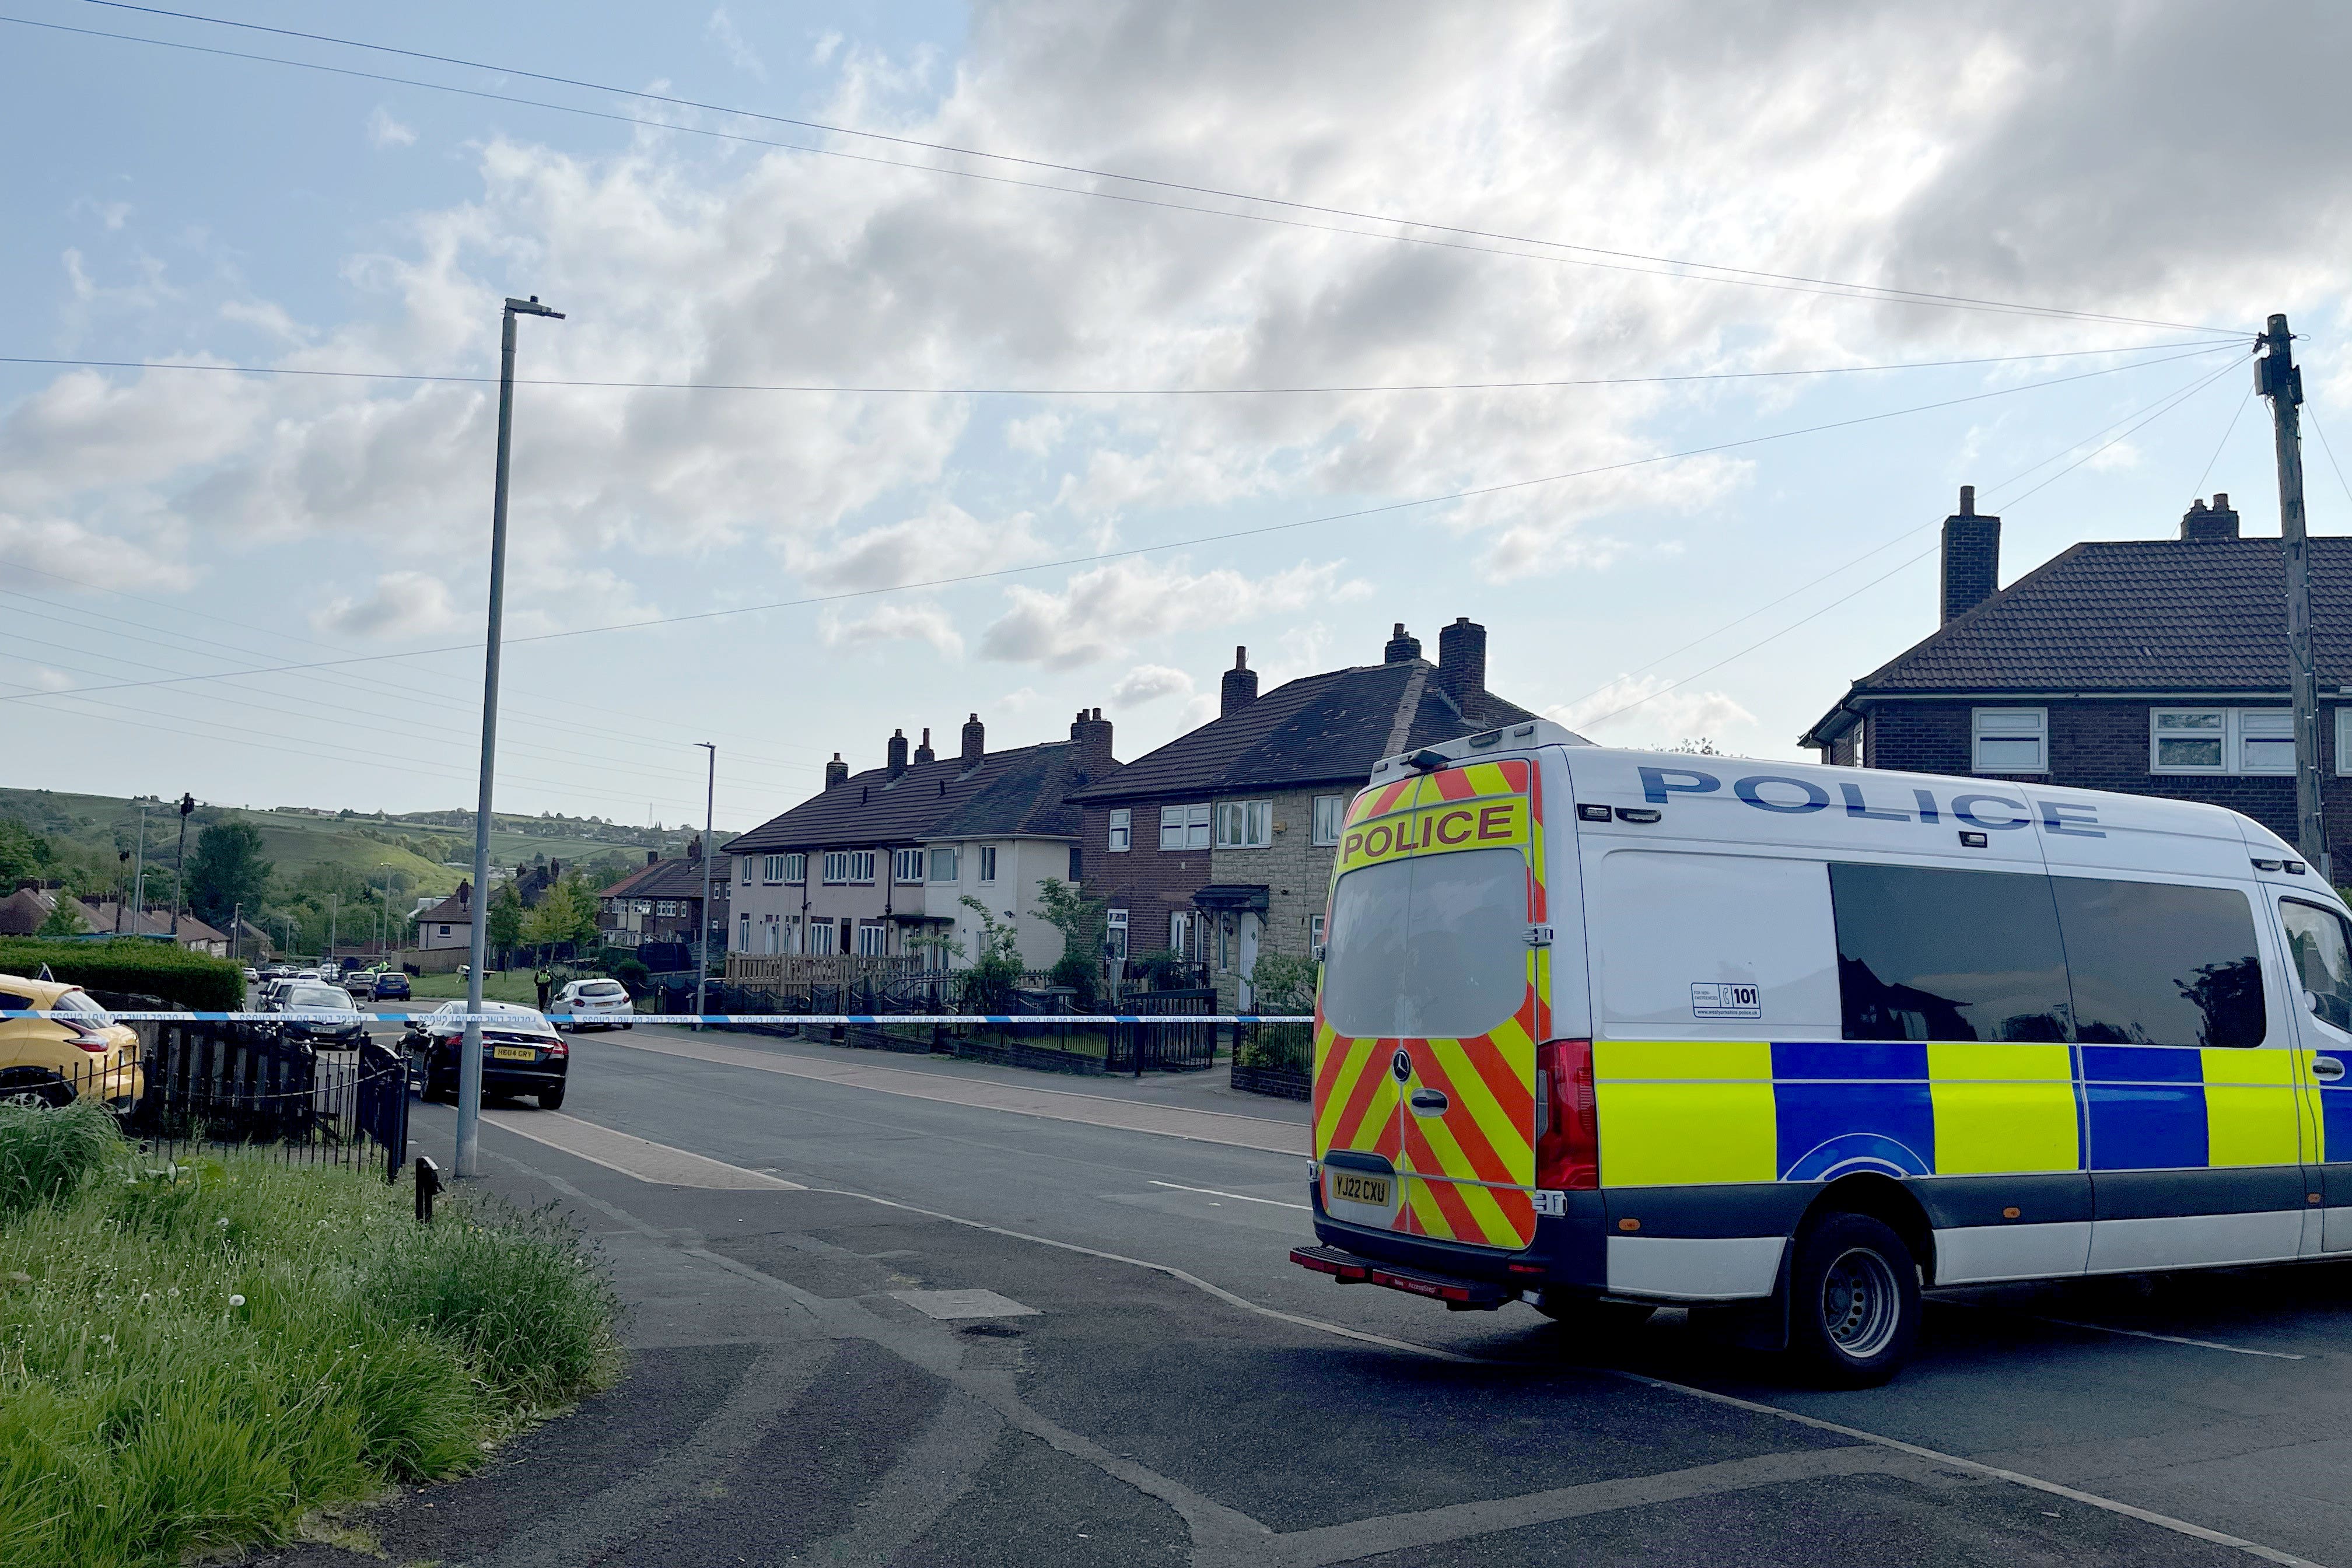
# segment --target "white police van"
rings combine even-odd
[[[1332,882],[1314,1043],[1315,1246],[1293,1253],[1304,1267],[1476,1310],[1522,1298],[1560,1319],[1639,1318],[1661,1303],[1744,1303],[1832,1382],[1889,1377],[1913,1346],[1922,1287],[2352,1257],[2352,922],[2336,893],[2281,839],[2245,817],[2212,805],[2021,783],[1602,749],[1535,721],[1383,761],[1347,814]]]

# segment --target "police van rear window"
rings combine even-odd
[[[1427,856],[1360,868],[1339,878],[1334,889],[1322,997],[1326,1019],[1339,1033],[1355,1037],[1469,1038],[1503,1024],[1524,1001],[1528,987],[1527,864],[1517,849],[1486,849]]]
[[[1851,1040],[2051,1041],[2196,1047],[2248,1047],[2260,1044],[2267,1027],[2250,900],[2240,891],[2135,881],[1902,867],[1832,864],[1830,872],[1837,936],[1843,1037]]]

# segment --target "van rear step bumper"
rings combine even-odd
[[[1291,1261],[1310,1270],[1332,1276],[1341,1283],[1369,1283],[1442,1301],[1452,1310],[1491,1310],[1519,1296],[1516,1289],[1491,1281],[1471,1279],[1371,1260],[1330,1245],[1295,1247],[1290,1253]]]

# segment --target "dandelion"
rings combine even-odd
[[[229,1298],[229,1303],[232,1308],[243,1308],[246,1304],[247,1298],[241,1294],[232,1294]]]
[[[216,1224],[219,1228],[227,1229],[230,1225],[230,1219],[226,1216],[222,1216],[216,1220]]]

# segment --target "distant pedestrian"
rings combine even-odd
[[[542,1012],[548,1007],[551,998],[553,978],[550,971],[542,964],[534,974],[538,1006]]]

